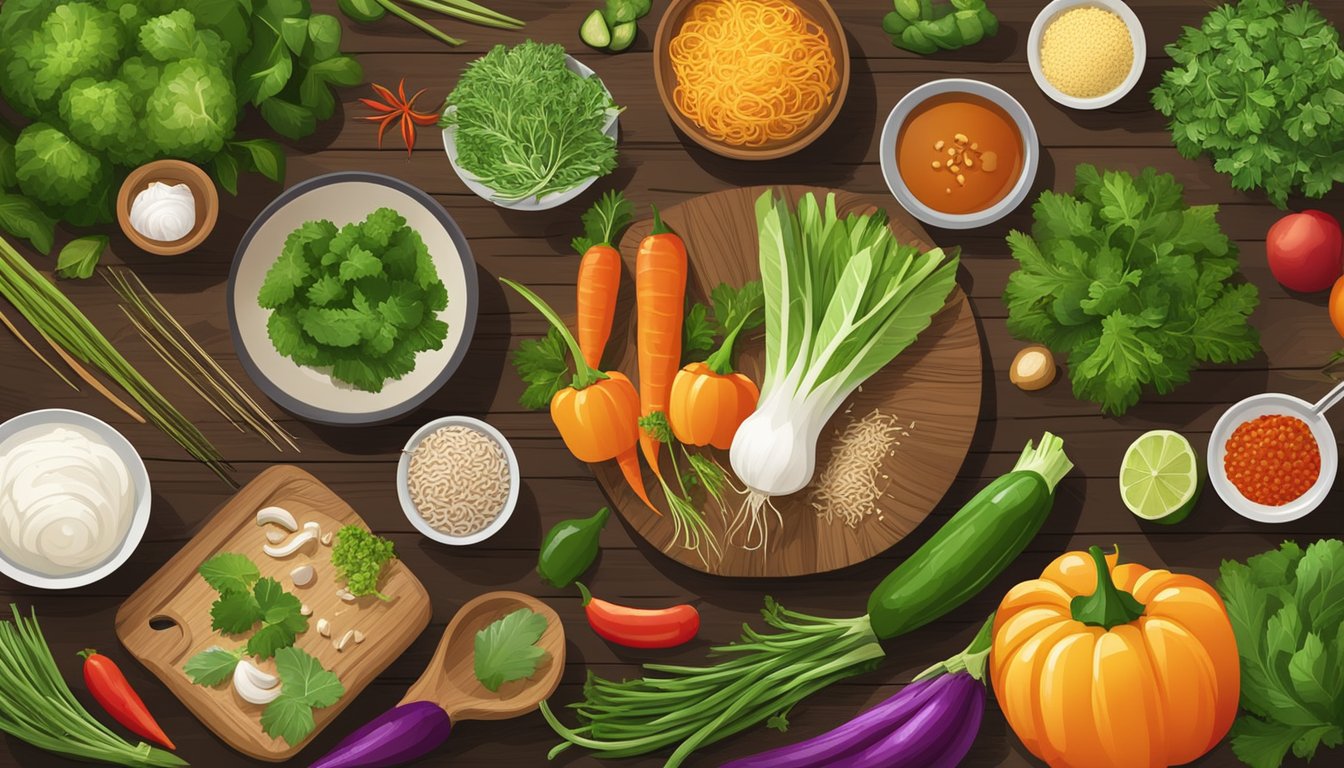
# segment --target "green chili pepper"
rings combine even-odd
[[[598,555],[600,534],[610,514],[609,508],[603,507],[591,517],[564,520],[556,524],[545,536],[540,550],[537,571],[544,581],[558,588],[567,587],[580,577],[592,564]]]
[[[940,49],[953,50],[977,43],[986,37],[994,36],[999,28],[999,21],[988,8],[984,0],[956,0],[935,2],[931,0],[893,0],[894,11],[883,18],[883,28],[896,46],[923,55],[931,54]]]

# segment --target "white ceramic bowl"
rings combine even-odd
[[[1142,73],[1146,57],[1146,37],[1136,14],[1122,0],[1054,0],[1045,6],[1037,16],[1029,32],[1028,45],[1028,60],[1030,71],[1041,90],[1054,101],[1068,107],[1083,110],[1100,109],[1115,103],[1131,91],[1137,83]],[[1129,74],[1116,89],[1099,97],[1079,98],[1065,94],[1053,85],[1043,74],[1040,51],[1044,30],[1053,19],[1062,13],[1077,7],[1095,7],[1110,11],[1120,17],[1128,28],[1133,46],[1134,57]]]
[[[459,546],[475,544],[485,540],[496,534],[508,521],[517,503],[520,487],[520,473],[516,455],[509,442],[498,430],[486,422],[466,416],[447,416],[427,423],[412,435],[403,449],[397,470],[397,486],[399,499],[404,513],[417,530],[432,540],[445,544]],[[463,426],[477,431],[497,443],[503,451],[509,470],[510,489],[503,508],[498,516],[485,528],[467,536],[454,536],[437,530],[421,517],[410,497],[408,486],[408,477],[411,454],[421,441],[437,430],[449,426]]]
[[[1237,513],[1251,520],[1268,523],[1282,523],[1298,519],[1311,512],[1322,503],[1332,488],[1338,468],[1338,453],[1334,432],[1324,416],[1312,413],[1312,404],[1285,394],[1267,393],[1250,397],[1231,406],[1218,420],[1210,436],[1207,452],[1207,465],[1209,481],[1222,500]],[[1237,427],[1250,420],[1265,415],[1284,415],[1296,417],[1308,424],[1320,450],[1321,468],[1315,484],[1296,500],[1281,506],[1267,506],[1246,499],[1228,479],[1224,469],[1225,445]]]
[[[539,198],[531,197],[518,200],[505,200],[498,198],[492,190],[459,165],[455,137],[455,128],[451,126],[442,130],[443,143],[452,167],[459,178],[474,194],[503,208],[525,211],[540,211],[555,208],[577,198],[597,180],[598,176],[591,176],[565,191],[550,193]],[[603,133],[614,141],[618,140],[618,127],[619,109],[610,109],[608,113],[608,119]],[[567,54],[565,60],[569,69],[585,77],[595,77],[595,71]],[[603,88],[611,95],[604,83]]]
[[[227,307],[231,333],[241,365],[260,389],[280,406],[305,419],[326,424],[349,426],[389,422],[421,406],[447,383],[465,357],[474,332],[478,299],[477,268],[465,237],[454,220],[435,199],[407,182],[380,174],[344,171],[314,177],[290,187],[262,211],[240,241],[229,277]],[[277,351],[266,330],[271,311],[258,306],[258,291],[289,235],[304,222],[326,218],[338,226],[362,220],[379,207],[396,209],[421,236],[449,295],[449,304],[437,317],[448,324],[449,333],[440,349],[418,353],[414,370],[399,379],[387,380],[380,392],[365,392],[332,377],[330,370],[300,365]]]
[[[943,228],[960,230],[980,227],[1001,219],[1024,201],[1029,193],[1038,169],[1040,153],[1038,136],[1030,117],[1021,104],[1004,90],[984,82],[970,79],[951,78],[929,82],[910,91],[899,101],[888,115],[881,135],[879,153],[883,176],[891,193],[906,210],[922,222]],[[1015,123],[1023,142],[1023,166],[1021,175],[1012,190],[999,202],[981,211],[967,214],[951,214],[936,210],[924,204],[911,192],[901,175],[897,160],[897,142],[902,126],[914,109],[930,98],[947,93],[966,93],[984,98],[1003,109]]]
[[[122,542],[104,561],[84,571],[58,576],[49,576],[35,572],[10,560],[0,552],[0,573],[26,585],[44,589],[71,589],[86,586],[105,578],[126,562],[142,540],[151,512],[151,494],[148,474],[142,459],[129,441],[118,431],[103,421],[82,412],[65,409],[43,409],[22,414],[0,424],[0,445],[24,432],[58,426],[71,427],[95,437],[110,447],[125,464],[133,486],[132,519]]]

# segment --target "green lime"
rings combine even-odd
[[[1201,485],[1197,455],[1185,437],[1171,430],[1155,430],[1143,434],[1130,445],[1122,460],[1119,475],[1120,494],[1125,504],[1132,513],[1142,519],[1164,524],[1178,523],[1186,517],[1197,501]]]

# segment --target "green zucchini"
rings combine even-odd
[[[616,52],[624,51],[631,46],[637,36],[638,30],[636,23],[631,21],[615,25],[611,33],[611,40],[609,46],[609,50]]]
[[[909,632],[942,616],[977,594],[1017,557],[1040,529],[1052,508],[1055,486],[1073,466],[1063,451],[1063,440],[1047,432],[1035,449],[1029,441],[1012,471],[994,480],[968,502],[921,547],[891,572],[869,596],[868,615],[877,638],[887,639]]]
[[[594,10],[589,14],[581,25],[579,34],[582,41],[591,47],[598,49],[606,49],[611,43],[613,37],[601,10]]]

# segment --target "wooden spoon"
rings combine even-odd
[[[463,605],[447,627],[429,666],[397,706],[353,732],[310,768],[384,768],[416,760],[438,748],[447,738],[455,722],[470,720],[496,720],[514,718],[533,711],[556,690],[564,667],[565,653],[564,628],[558,615],[548,605],[533,597],[515,592],[500,591],[483,594]],[[487,690],[475,676],[474,662],[476,633],[499,619],[524,607],[546,618],[547,626],[537,645],[549,654],[532,677],[505,683],[495,692]]]

